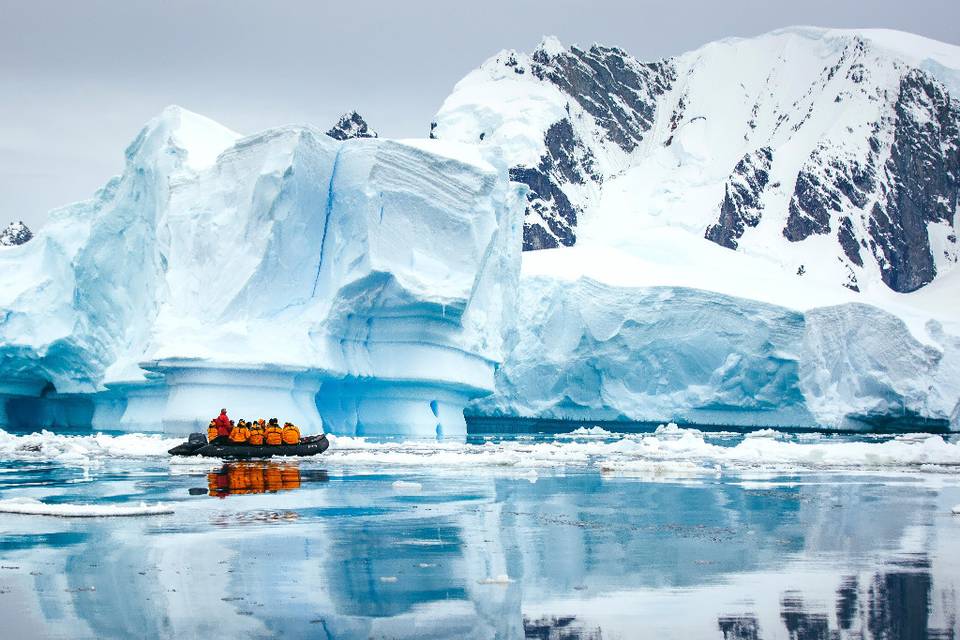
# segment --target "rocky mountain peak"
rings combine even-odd
[[[0,231],[0,246],[13,246],[25,244],[33,238],[33,234],[29,228],[21,221],[17,222],[12,222],[2,231]]]
[[[642,230],[667,225],[795,273],[802,270],[806,277],[861,291],[875,287],[906,293],[924,286],[960,264],[960,85],[960,48],[901,32],[793,27],[755,37],[721,40],[672,58],[645,63],[611,46],[567,47],[548,36],[530,53],[502,51],[459,82],[434,119],[432,137],[500,146],[511,167],[511,179],[529,186],[524,230],[525,251],[575,245],[588,236],[593,243],[643,247]]]
[[[378,134],[375,130],[371,129],[362,116],[355,111],[351,111],[342,115],[338,121],[326,134],[331,137],[338,140],[344,140],[354,138],[377,138]]]

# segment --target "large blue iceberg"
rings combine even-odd
[[[501,358],[501,320],[509,316],[519,269],[521,192],[507,180],[507,169],[469,147],[426,140],[403,142],[375,139],[335,140],[310,127],[283,127],[244,138],[201,116],[173,106],[149,123],[127,150],[125,170],[88,201],[60,209],[33,242],[0,253],[0,422],[186,433],[198,429],[224,404],[237,416],[281,416],[312,432],[323,427],[343,433],[421,433],[455,435],[466,433],[462,407],[470,400],[493,391],[495,365]]]

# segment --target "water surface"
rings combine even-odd
[[[960,500],[960,479],[952,468],[835,469],[719,466],[711,473],[610,472],[592,461],[545,465],[542,451],[523,464],[522,453],[542,444],[570,453],[597,441],[547,437],[506,441],[519,462],[470,465],[448,454],[423,454],[419,464],[409,462],[407,449],[367,443],[357,453],[284,463],[172,464],[164,457],[108,457],[96,460],[8,459],[0,464],[0,499],[35,497],[47,503],[92,504],[171,503],[175,513],[140,517],[78,519],[0,514],[0,610],[6,637],[119,638],[133,637],[504,638],[798,638],[954,638],[960,636],[960,518],[950,511]],[[742,437],[717,437],[718,446],[736,447]]]

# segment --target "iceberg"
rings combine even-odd
[[[501,356],[502,322],[510,316],[519,268],[519,211],[523,195],[494,153],[481,154],[470,146],[430,140],[332,139],[313,127],[287,126],[244,137],[180,107],[170,107],[145,126],[126,152],[126,168],[90,200],[60,209],[33,241],[0,253],[0,425],[40,420],[47,427],[94,427],[181,434],[202,429],[223,404],[236,416],[281,417],[299,424],[307,433],[322,429],[358,434],[464,435],[463,405],[493,390],[493,371]]]
[[[497,376],[497,393],[472,404],[469,411],[483,415],[511,415],[579,420],[624,419],[654,422],[665,419],[701,424],[776,425],[812,426],[815,420],[805,404],[799,377],[800,350],[804,333],[803,315],[783,308],[694,289],[674,287],[631,288],[611,286],[586,278],[570,283],[553,277],[524,277],[521,286],[524,302],[515,331],[507,336],[510,350]]]
[[[547,274],[555,266],[552,260],[531,260],[521,280],[517,322],[506,336],[507,354],[497,373],[495,394],[472,401],[466,412],[478,416],[513,416],[577,420],[627,420],[744,427],[811,428],[862,431],[890,429],[960,429],[960,342],[949,322],[929,317],[917,328],[893,313],[870,304],[847,303],[798,309],[718,292],[675,285],[615,285],[585,276],[573,278]],[[557,260],[573,250],[555,250]]]

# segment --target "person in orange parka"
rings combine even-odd
[[[226,441],[229,437],[232,425],[227,413],[227,409],[223,407],[218,417],[214,419],[217,430],[217,440],[221,441]]]

